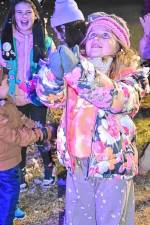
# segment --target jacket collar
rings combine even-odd
[[[20,32],[16,29],[15,28],[14,26],[13,28],[13,35],[16,39],[21,41],[22,39],[22,41],[26,38],[24,37],[28,37],[28,39],[31,39],[33,37],[32,30],[30,33],[26,34],[24,34]]]

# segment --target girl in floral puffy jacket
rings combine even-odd
[[[82,55],[77,52],[74,54],[65,46],[58,46],[59,58],[59,63],[56,65],[63,69],[64,73],[56,74],[53,67],[53,73],[51,68],[44,67],[40,70],[38,83],[36,91],[42,102],[49,107],[56,107],[61,104],[64,110],[57,135],[57,142],[58,156],[61,163],[67,167],[66,206],[64,224],[67,225],[71,224],[102,225],[134,224],[134,202],[133,179],[134,175],[137,174],[138,160],[137,150],[135,146],[135,140],[136,130],[132,118],[139,109],[139,101],[143,94],[139,81],[143,73],[138,67],[139,58],[136,54],[130,47],[130,36],[128,28],[125,21],[121,18],[113,14],[99,13],[94,13],[89,16],[89,23],[86,35],[82,43]]]

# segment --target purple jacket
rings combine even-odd
[[[149,36],[144,34],[140,41],[139,49],[141,57],[144,59],[150,59],[150,34]]]

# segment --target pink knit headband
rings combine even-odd
[[[122,46],[128,48],[126,47],[130,47],[130,36],[128,28],[125,21],[121,18],[114,15],[111,15],[114,17],[109,16],[100,16],[98,17],[90,23],[89,28],[88,28],[86,36],[83,42],[86,40],[89,34],[93,28],[93,27],[98,26],[103,26],[111,30],[115,35],[119,41]]]

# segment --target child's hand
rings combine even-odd
[[[64,72],[64,73],[68,73],[72,71],[77,65],[79,63],[79,59],[77,55],[74,54],[79,54],[77,51],[74,53],[66,46],[64,45],[60,45],[59,47],[58,45],[58,49],[60,56],[62,65]]]
[[[146,35],[150,35],[150,13],[146,14],[143,18],[141,17],[139,18],[144,31],[145,36]]]
[[[28,118],[23,114],[22,113],[21,119],[22,121],[25,126],[25,127],[30,128],[35,128],[36,126],[35,121],[32,120]]]
[[[50,140],[52,136],[52,127],[46,126],[48,127],[35,128],[34,131],[35,132],[37,137],[39,137],[39,139],[36,143],[39,145],[42,145],[43,144],[45,140]]]
[[[60,80],[63,79],[65,73],[71,72],[75,67],[78,64],[79,60],[77,56],[66,46],[64,45],[60,45],[59,47],[58,45],[57,51],[52,54],[51,53],[49,66],[51,70],[54,74],[56,78],[56,79]]]

